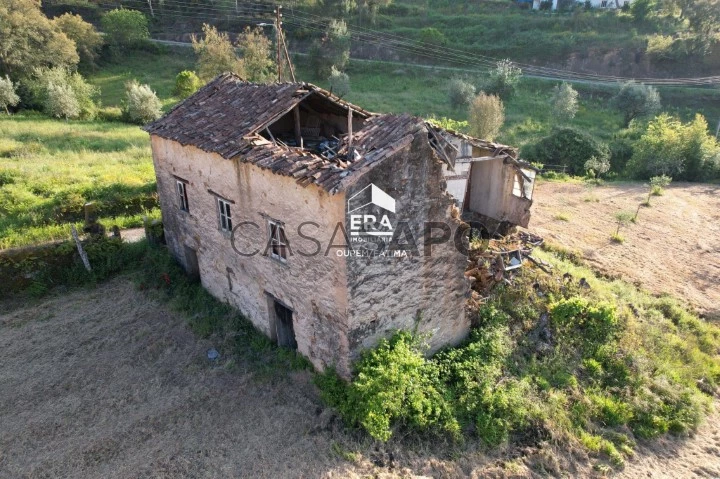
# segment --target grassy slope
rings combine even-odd
[[[100,217],[108,226],[115,224],[124,227],[140,225],[143,213],[158,214],[151,209],[156,208],[155,181],[147,135],[136,126],[114,123],[73,121],[63,122],[27,112],[10,117],[0,116],[0,235],[0,249],[40,241],[68,237],[68,222],[79,222],[83,217],[82,207],[85,201],[98,201]]]

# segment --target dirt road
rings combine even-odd
[[[709,318],[720,319],[720,185],[692,184],[675,184],[666,189],[665,195],[651,198],[651,207],[640,207],[637,222],[621,228],[620,233],[626,240],[621,245],[610,240],[610,236],[616,229],[615,214],[620,211],[636,211],[640,203],[647,198],[647,188],[639,184],[615,184],[599,187],[588,187],[582,184],[549,182],[537,184],[530,229],[551,241],[582,252],[587,261],[596,269],[638,284],[654,293],[668,293],[685,300]]]

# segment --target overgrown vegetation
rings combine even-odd
[[[374,437],[385,441],[398,431],[414,431],[458,440],[473,435],[492,445],[508,441],[539,441],[549,437],[581,446],[597,458],[619,466],[631,452],[637,439],[656,437],[667,433],[684,434],[694,430],[709,409],[712,393],[720,383],[720,329],[699,319],[668,297],[655,298],[620,280],[611,281],[595,277],[591,271],[547,252],[538,251],[536,256],[555,265],[553,277],[528,266],[512,286],[503,286],[475,315],[472,333],[465,343],[425,358],[422,339],[407,332],[400,332],[364,354],[356,364],[351,383],[345,383],[332,370],[317,379],[325,399],[336,408],[350,425],[361,427]]]

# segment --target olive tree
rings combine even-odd
[[[578,101],[578,93],[568,82],[564,82],[554,87],[552,99],[553,115],[554,116],[561,121],[567,121],[574,118],[579,108]]]
[[[0,77],[0,108],[3,108],[9,115],[9,111],[8,107],[13,107],[18,104],[20,99],[16,93],[14,84],[7,75],[6,78]]]
[[[329,82],[331,92],[341,98],[345,96],[350,93],[350,81],[349,76],[345,73],[340,71],[333,66],[331,69],[331,73],[328,79],[328,84]]]
[[[141,85],[135,79],[126,85],[126,99],[124,105],[123,112],[127,119],[133,123],[144,124],[162,117],[162,104],[155,94],[148,85]]]
[[[661,104],[660,96],[658,92],[654,87],[632,81],[623,84],[618,92],[612,100],[613,105],[624,115],[624,126],[627,127],[633,119],[640,117],[653,115],[660,110]]]
[[[234,48],[227,34],[218,32],[216,28],[208,24],[202,24],[203,37],[199,40],[194,34],[191,39],[193,47],[197,57],[197,70],[201,79],[208,81],[220,73],[227,72],[241,73],[241,66],[239,62]]]

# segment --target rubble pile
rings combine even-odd
[[[550,273],[551,265],[532,256],[533,249],[543,243],[543,238],[526,232],[522,232],[494,239],[484,240],[471,244],[465,276],[472,281],[473,300],[480,301],[486,298],[496,285],[501,283],[512,284],[513,280],[519,273],[527,260],[545,272]]]

